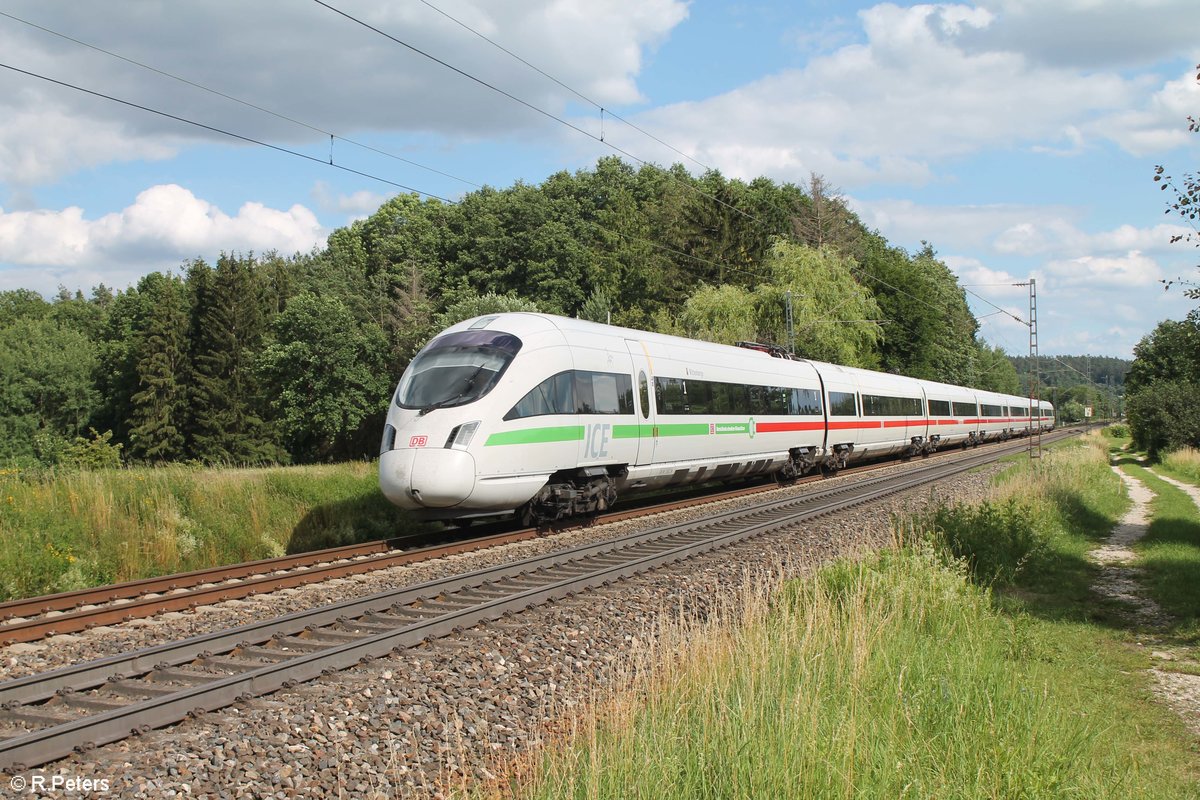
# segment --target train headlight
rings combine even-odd
[[[394,449],[395,438],[397,432],[394,426],[389,423],[385,425],[384,431],[381,443],[380,450],[381,455]]]
[[[467,450],[474,435],[480,423],[479,421],[472,421],[455,427],[450,433],[445,445],[447,449]]]

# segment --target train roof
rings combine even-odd
[[[446,331],[453,331],[489,327],[499,320],[508,332],[520,336],[559,330],[569,341],[572,333],[614,336],[671,346],[683,346],[728,355],[732,352],[741,358],[757,357],[767,359],[778,358],[765,351],[634,329],[538,312],[499,312],[465,320],[450,327]],[[978,395],[980,399],[1030,402],[1027,398],[921,379],[897,374],[880,372],[802,358],[790,359],[830,374],[842,373],[879,382],[880,378],[906,382],[915,381],[927,389],[947,394],[960,393],[965,389]],[[1041,400],[1041,405],[1053,407],[1047,401]]]

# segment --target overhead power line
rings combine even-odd
[[[214,95],[329,137],[376,153],[477,188],[480,184],[354,140],[169,72],[75,38],[0,10],[2,16]],[[89,89],[5,64],[0,64],[4,68],[65,87],[253,144],[318,163],[407,191],[451,203],[456,201],[369,173],[334,163],[332,156],[327,160]],[[648,162],[578,126],[430,54],[321,0],[313,0],[319,5],[528,108],[596,141],[642,165]],[[606,109],[600,104],[482,34],[426,0],[420,1],[427,6],[608,115],[708,170],[712,168],[641,128]],[[761,273],[706,259],[641,237],[619,234],[624,238],[646,244],[692,260],[764,280],[766,276]],[[941,313],[943,309],[856,266],[850,266],[852,271]],[[688,183],[683,183],[686,188],[760,224],[767,224],[763,218],[735,206]],[[1023,324],[1023,320],[964,286],[964,290]],[[790,214],[790,210],[779,208],[782,212]]]
[[[1003,314],[1028,327],[1030,324],[1020,317],[1012,313],[1008,310],[994,303],[968,288],[961,286],[965,291],[975,297],[992,307],[997,309],[997,313]]]
[[[44,32],[217,96],[321,134],[392,158],[477,188],[483,188],[479,184],[334,133],[324,129],[207,86],[154,66],[136,60],[5,12],[0,10],[0,15]],[[30,73],[26,73],[89,93],[155,113],[161,113],[174,119],[196,125],[247,141],[300,156],[342,169],[347,169],[334,163],[298,153],[237,134],[231,133],[142,106]],[[766,278],[759,273],[703,258],[651,240],[622,233],[618,234],[624,238],[670,252],[676,255],[722,269],[741,273],[761,280]],[[349,171],[402,188],[406,187],[379,177],[350,170]],[[418,190],[411,189],[427,196],[444,199]]]
[[[538,114],[543,116],[599,143],[641,165],[649,165],[649,162],[554,113],[542,108],[407,42],[389,33],[322,0],[312,0],[317,4],[340,16],[397,44],[475,83],[501,95]],[[762,220],[730,203],[689,183],[683,183],[687,189],[707,198],[749,219],[762,222]],[[670,176],[670,171],[664,171]]]
[[[264,147],[299,158],[363,177],[404,190],[452,204],[456,202],[441,196],[362,171],[334,163],[332,159],[326,160],[297,151],[156,109],[23,69],[0,62],[0,67],[21,74],[63,87],[153,114],[248,143]]]
[[[715,171],[712,167],[670,144],[657,136],[618,115],[598,102],[572,87],[480,32],[473,28],[427,0],[419,0],[427,7],[531,69],[600,111],[602,116],[607,115],[703,168],[709,171]]]
[[[601,114],[606,113],[636,131],[660,144],[682,156],[692,162],[697,164],[710,172],[715,172],[713,168],[680,150],[649,132],[627,120],[621,118],[588,96],[566,84],[551,74],[532,64],[528,61],[497,42],[492,40],[480,32],[438,7],[427,0],[420,0],[422,5],[429,7],[447,19],[485,41],[493,47],[498,49],[525,65],[535,72],[557,84],[567,91],[599,110]],[[620,149],[609,143],[605,142],[604,138],[595,136],[595,134],[582,130],[569,122],[533,106],[529,103],[511,95],[507,92],[501,89],[497,89],[493,86],[475,77],[470,74],[450,65],[443,61],[425,53],[405,42],[403,42],[383,31],[381,31],[373,26],[351,16],[347,13],[339,10],[333,6],[331,6],[322,0],[313,0],[318,4],[323,6],[363,26],[391,39],[391,40],[408,48],[414,52],[425,56],[454,71],[463,76],[473,80],[477,83],[484,85],[515,101],[535,110],[541,114],[543,114],[583,134],[609,146],[624,155],[628,156],[639,163],[646,163],[639,158]],[[939,308],[928,301],[891,284],[876,276],[865,275],[876,282],[881,283],[899,294],[905,295],[940,313],[944,310]],[[703,196],[712,199],[737,211],[744,216],[754,220],[756,222],[766,224],[766,221],[762,218],[731,205],[726,204],[724,200],[711,196],[707,193],[701,192]],[[1005,309],[1001,308],[1001,313],[1007,314],[1012,317]],[[1024,320],[1017,318],[1013,318],[1019,320],[1024,325]],[[763,276],[750,273],[750,274],[762,278]],[[789,212],[785,209],[779,209],[782,211]],[[737,270],[739,271],[746,272],[745,270]],[[859,275],[863,275],[862,271]]]
[[[458,205],[455,201],[369,173],[357,170],[287,148],[202,123],[150,107],[6,64],[0,62],[0,67],[18,73],[93,96],[227,136],[248,143],[257,145],[386,184],[403,190],[442,201],[452,205]],[[648,239],[614,231],[623,238],[645,244],[690,259],[730,271],[740,272],[753,277],[765,279],[760,273],[703,258]],[[598,223],[592,223],[604,230]]]
[[[57,37],[181,83],[296,125],[347,144],[364,149],[476,188],[483,188],[479,184],[385,150],[335,133],[287,115],[207,86],[159,68],[92,44],[0,10],[0,16],[7,18]]]

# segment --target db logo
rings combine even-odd
[[[426,447],[429,438],[425,435],[415,435],[410,438],[409,445],[410,448]]]

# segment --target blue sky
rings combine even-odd
[[[1199,277],[1200,250],[1168,241],[1187,230],[1169,215],[1151,177],[1160,162],[1176,175],[1200,167],[1200,136],[1187,134],[1187,116],[1200,114],[1200,18],[1193,0],[992,0],[945,4],[578,0],[329,0],[334,6],[588,131],[601,131],[598,110],[456,24],[450,14],[589,98],[728,176],[805,183],[814,172],[840,191],[867,224],[910,251],[928,240],[971,290],[983,338],[1016,354],[1027,348],[1027,328],[990,305],[1027,317],[1026,290],[1008,285],[1037,277],[1042,352],[1130,355],[1133,345],[1162,319],[1180,318],[1196,304],[1158,281]],[[337,163],[451,199],[479,184],[537,183],[556,170],[585,168],[613,150],[433,63],[313,2],[15,0],[0,15],[0,62],[326,159],[329,131],[464,179],[465,183],[338,141],[333,150]],[[228,250],[297,252],[321,246],[330,231],[374,210],[395,187],[203,131],[0,68],[0,289],[124,288],[146,273]],[[609,118],[604,139],[645,161],[669,163],[683,158]],[[26,25],[32,23],[298,120],[298,126]]]

